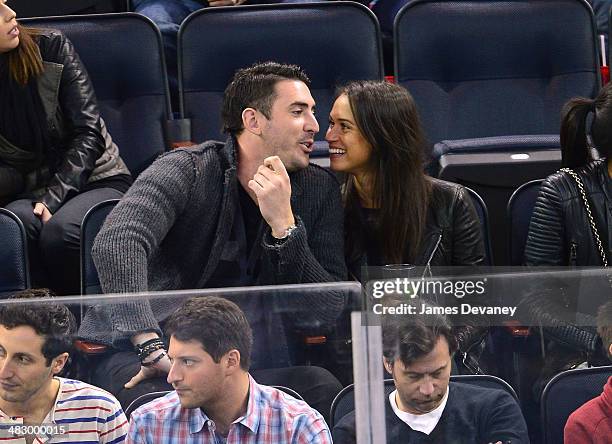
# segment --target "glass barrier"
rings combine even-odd
[[[435,437],[434,442],[472,443],[477,442],[526,442],[528,432],[532,442],[544,442],[544,434],[548,432],[542,424],[542,396],[549,381],[566,369],[596,367],[586,379],[587,383],[574,386],[577,392],[564,401],[546,401],[555,406],[546,418],[562,422],[560,430],[551,430],[547,442],[562,442],[566,417],[563,409],[573,402],[584,402],[599,395],[612,370],[610,357],[597,332],[597,314],[605,304],[612,304],[612,270],[599,268],[493,268],[477,270],[473,268],[433,269],[400,264],[361,270],[365,277],[363,311],[353,314],[354,386],[341,402],[336,403],[331,419],[338,442],[355,442],[346,439],[352,433],[359,443],[397,442],[399,432],[408,433],[407,424],[416,430]],[[478,387],[499,388],[511,397],[497,398],[478,391]],[[504,417],[516,419],[484,434],[486,420],[493,424]],[[438,348],[438,341],[448,324],[450,335],[445,347]],[[449,416],[435,416],[446,410],[455,419],[449,422]],[[592,372],[600,372],[603,376],[594,377]],[[445,424],[435,429],[440,420]]]
[[[124,388],[125,384],[142,370],[139,357],[131,341],[135,334],[164,332],[170,316],[192,298],[209,299],[214,296],[234,302],[243,311],[252,331],[253,340],[250,352],[240,356],[242,360],[250,358],[249,374],[260,384],[276,386],[297,397],[301,397],[320,412],[327,422],[332,401],[343,386],[352,383],[352,361],[350,313],[360,309],[362,301],[361,285],[353,282],[304,285],[290,285],[124,294],[46,298],[36,297],[16,297],[0,301],[0,312],[16,307],[52,310],[52,304],[65,304],[79,323],[75,352],[71,352],[71,362],[66,364],[61,376],[90,383],[112,393],[119,401],[128,415],[136,408],[156,396],[164,395],[174,387],[167,382],[168,375],[156,369],[132,388]],[[164,348],[170,354],[177,354],[178,346],[173,349],[171,340],[164,336],[164,345],[151,343],[149,352]],[[183,319],[174,328],[175,344],[180,343],[183,328],[190,332],[190,324]],[[18,388],[7,385],[6,372],[0,376],[0,398],[5,398],[7,392]],[[211,336],[211,341],[224,342],[215,330],[217,323],[212,322],[210,331],[202,333]],[[12,436],[4,426],[0,411],[0,439]],[[0,318],[0,351],[4,345],[2,324],[9,321]],[[209,381],[202,381],[202,390],[208,390]],[[23,315],[10,315],[20,319]]]

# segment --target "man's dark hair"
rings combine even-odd
[[[599,308],[597,318],[597,329],[598,333],[602,340],[602,344],[605,351],[608,357],[612,360],[612,355],[610,352],[610,346],[612,343],[612,302],[608,302]]]
[[[388,362],[393,363],[398,357],[406,367],[416,360],[430,353],[434,348],[440,337],[444,337],[448,343],[450,356],[457,350],[457,343],[452,330],[452,325],[444,315],[433,315],[408,314],[404,315],[383,315],[382,323],[383,355]],[[418,304],[415,312],[420,314],[422,305]]]
[[[73,336],[76,331],[76,321],[74,316],[66,306],[52,301],[54,295],[48,288],[25,290],[14,294],[11,299],[24,299],[23,303],[0,306],[0,325],[9,330],[21,326],[29,326],[34,329],[37,334],[44,337],[44,341],[41,352],[46,359],[46,366],[50,366],[53,359],[63,353],[72,351],[73,341]],[[42,298],[49,299],[49,302],[33,304],[28,302],[29,298]]]
[[[240,365],[243,370],[248,371],[250,364],[250,357],[253,340],[250,326],[243,312],[235,303],[219,297],[210,296],[191,298],[171,315],[166,324],[166,333],[168,337],[173,336],[180,341],[189,341],[194,340],[200,342],[203,348],[212,358],[218,364],[222,356],[232,349],[237,349],[240,353]]]
[[[298,80],[309,86],[310,80],[301,68],[296,65],[281,64],[269,61],[255,64],[247,68],[239,69],[235,74],[232,80],[225,90],[222,111],[223,131],[235,135],[241,133],[244,128],[242,120],[242,111],[249,107],[256,109],[269,119],[273,102],[276,97],[275,88],[276,83],[283,80]]]

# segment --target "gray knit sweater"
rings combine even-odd
[[[236,207],[239,203],[235,140],[230,137],[226,143],[212,141],[187,149],[178,149],[160,156],[135,182],[108,217],[94,243],[92,254],[104,293],[115,293],[204,288],[217,266],[225,243],[230,233]],[[292,189],[291,203],[298,227],[280,247],[273,244],[269,227],[262,240],[262,255],[258,284],[265,285],[325,282],[343,280],[347,274],[343,254],[343,214],[338,184],[333,174],[311,164],[306,169],[290,174]],[[137,302],[94,306],[87,310],[78,335],[87,340],[120,346],[133,334],[140,331],[159,331],[159,324],[180,305],[180,300],[158,298],[150,302]],[[343,308],[344,298],[338,293],[307,293],[296,295],[292,302],[306,308],[315,323],[327,324],[335,320]]]

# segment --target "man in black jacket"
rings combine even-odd
[[[447,319],[441,315],[430,315],[424,316],[416,315],[388,315],[383,318],[383,361],[385,368],[393,377],[396,389],[390,394],[386,404],[386,434],[388,443],[441,443],[466,444],[509,443],[516,444],[529,442],[526,425],[516,401],[505,391],[478,387],[466,384],[450,382],[452,356],[456,348],[456,342]],[[340,420],[333,430],[333,439],[336,444],[355,443],[355,415],[353,411]],[[416,313],[421,313],[421,308],[417,307]]]

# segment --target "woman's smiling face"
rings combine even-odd
[[[350,105],[348,96],[342,93],[336,100],[330,113],[329,123],[329,127],[326,134],[326,139],[329,144],[330,152],[330,161],[331,169],[335,171],[349,173],[355,175],[361,175],[367,173],[369,166],[372,150],[372,146],[365,137],[357,125]]]

